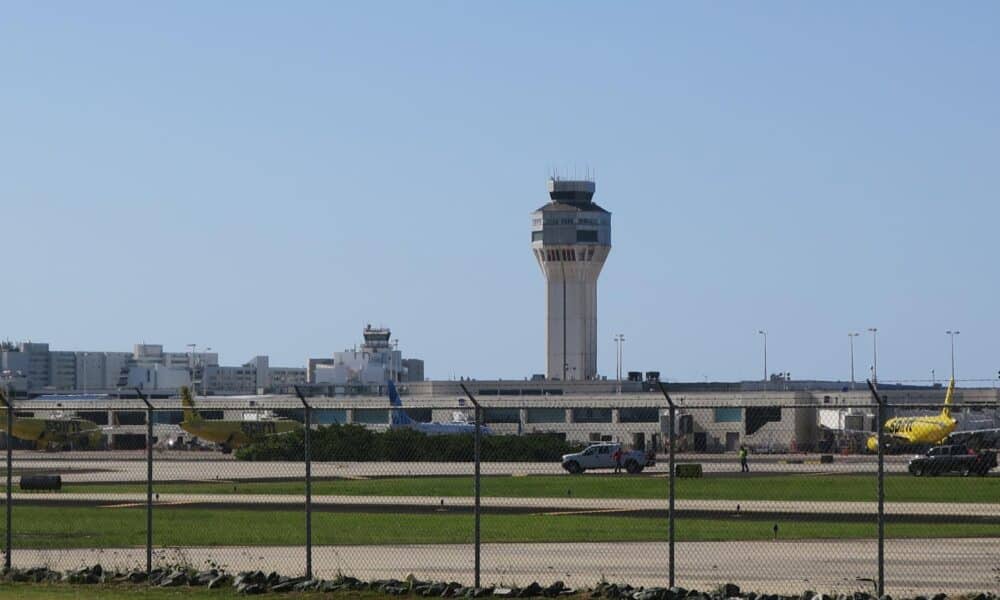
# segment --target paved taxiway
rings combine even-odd
[[[14,469],[20,471],[59,473],[65,482],[102,482],[145,481],[146,475],[145,453],[141,452],[81,452],[54,454],[27,452],[15,452]],[[213,453],[161,453],[154,455],[154,478],[158,481],[266,479],[304,478],[304,464],[300,462],[250,462],[238,461]],[[313,462],[312,467],[313,478],[355,478],[433,476],[472,476],[472,463],[436,462]],[[833,464],[819,464],[817,455],[768,455],[751,460],[751,477],[760,474],[842,474],[851,473],[874,474],[877,469],[875,458],[868,456],[837,457]],[[532,463],[522,462],[484,462],[481,466],[483,475],[507,475],[566,474],[557,462]],[[718,455],[684,455],[677,462],[700,462],[707,476],[739,472],[738,460]],[[884,468],[889,474],[906,472],[906,457],[889,457]],[[658,457],[657,465],[646,470],[646,474],[667,476],[666,458]]]
[[[745,590],[776,593],[799,593],[808,589],[826,592],[872,591],[872,584],[858,579],[876,577],[876,544],[874,540],[807,540],[763,542],[683,542],[676,545],[677,584],[690,588],[709,590],[725,582],[736,582]],[[572,586],[592,586],[602,579],[639,585],[664,585],[666,581],[667,547],[665,543],[542,543],[538,544],[486,544],[482,546],[483,581],[487,584],[502,583],[524,585],[535,580],[545,585],[559,579]],[[997,588],[995,568],[1000,562],[1000,538],[981,539],[886,540],[886,590],[895,595],[986,591]],[[471,545],[437,545],[359,546],[314,546],[314,569],[316,577],[333,578],[338,572],[366,579],[401,578],[411,572],[419,578],[469,583],[472,578],[473,553]],[[156,548],[156,562],[168,564],[182,560],[198,567],[214,562],[232,571],[258,569],[296,576],[304,570],[305,552],[301,547]],[[12,557],[15,566],[46,564],[55,569],[68,569],[99,562],[106,567],[132,568],[145,563],[143,548],[120,548],[116,549],[14,550]]]
[[[737,513],[749,516],[755,513],[797,515],[876,515],[876,502],[808,501],[686,500],[675,500],[675,508],[679,511],[710,513],[731,516]],[[485,509],[515,509],[519,512],[530,512],[552,514],[637,512],[662,513],[668,509],[667,499],[620,499],[541,497],[482,497],[481,502]],[[472,497],[313,495],[312,504],[318,511],[328,506],[357,511],[394,509],[402,513],[447,508],[470,508],[475,504]],[[165,494],[157,494],[156,507],[172,508],[207,506],[238,509],[282,508],[296,510],[304,507],[305,495],[235,494]],[[1000,519],[1000,503],[886,502],[885,514],[933,519]],[[14,493],[14,501],[19,504],[45,504],[100,505],[114,507],[145,506],[146,493],[30,493]]]

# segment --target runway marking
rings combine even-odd
[[[594,514],[611,513],[632,512],[637,509],[621,508],[608,508],[606,509],[588,509],[548,512],[533,514],[540,516],[568,516],[584,514]]]
[[[99,508],[131,508],[146,507],[146,502],[133,502],[135,503],[130,503],[110,505],[98,505]],[[186,501],[179,500],[175,501],[154,501],[154,506],[172,506],[181,505],[196,504],[198,501]]]

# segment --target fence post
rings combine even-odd
[[[884,450],[884,403],[880,397],[876,385],[868,379],[868,386],[876,402],[877,440],[878,447],[877,454],[877,517],[878,539],[878,586],[877,591],[880,597],[885,594],[884,579]]]
[[[668,404],[668,416],[669,436],[668,483],[669,487],[668,500],[668,581],[671,588],[675,586],[675,517],[674,513],[675,503],[675,427],[675,416],[676,408],[663,383],[659,381],[659,386]]]
[[[152,568],[153,514],[153,407],[141,390],[136,388],[137,393],[146,406],[147,438],[146,446],[147,452],[147,488],[146,511],[146,572],[148,581],[151,575]]]
[[[305,471],[305,502],[306,524],[306,577],[311,580],[313,576],[312,559],[311,486],[311,450],[310,446],[311,426],[311,407],[305,399],[298,386],[294,386],[295,391],[304,407],[304,449]]]
[[[12,567],[12,467],[12,437],[14,410],[13,402],[3,395],[3,403],[6,408],[6,504],[5,561],[5,572],[9,572]]]
[[[479,589],[481,582],[481,537],[480,528],[481,506],[481,472],[480,463],[481,441],[481,407],[474,397],[463,384],[459,384],[475,407],[474,454],[474,586]]]

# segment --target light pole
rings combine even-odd
[[[960,331],[956,330],[949,330],[945,333],[950,336],[951,348],[951,380],[954,381],[955,377],[955,369],[954,346],[954,337],[960,334]]]
[[[201,392],[202,396],[207,395],[206,378],[206,371],[208,365],[205,363],[206,357],[203,357],[201,361],[202,370],[201,377],[201,383],[202,385]],[[204,351],[204,355],[210,353],[212,349],[211,347],[206,347]]]
[[[622,368],[622,348],[625,338],[623,334],[619,333],[613,338],[617,345],[617,380],[618,384],[617,389],[619,395],[621,392]]]
[[[851,385],[853,391],[855,382],[855,366],[853,346],[853,339],[861,334],[853,332],[848,333],[850,345],[850,351],[851,367],[850,371],[851,375]]]
[[[195,353],[197,345],[198,344],[190,343],[185,345],[190,349],[190,357],[189,364],[191,379],[191,389],[192,395],[195,395],[194,383],[195,371]]]
[[[872,381],[877,384],[877,328],[872,327],[867,329],[873,336],[873,356],[872,377]]]
[[[767,334],[766,330],[758,330],[758,334],[763,335],[763,362],[764,376],[763,380],[766,384],[768,379],[767,362]]]

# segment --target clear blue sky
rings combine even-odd
[[[229,365],[266,352],[274,364],[293,366],[353,345],[366,322],[390,326],[406,355],[425,358],[428,377],[520,377],[544,371],[544,287],[530,249],[530,212],[545,202],[548,172],[596,169],[597,201],[613,212],[613,247],[599,286],[600,372],[614,375],[614,333],[626,334],[626,369],[659,369],[669,379],[750,379],[761,374],[761,327],[769,331],[769,366],[799,379],[849,377],[848,332],[878,326],[880,379],[923,379],[948,373],[948,328],[958,328],[958,378],[997,378],[998,354],[1000,135],[1000,6],[996,3],[866,3],[326,2],[8,3],[0,20],[0,227],[4,242],[0,338],[43,340],[60,349],[124,350],[143,340],[183,352],[186,343],[213,347]],[[859,379],[871,363],[871,337],[865,333],[856,346]]]

